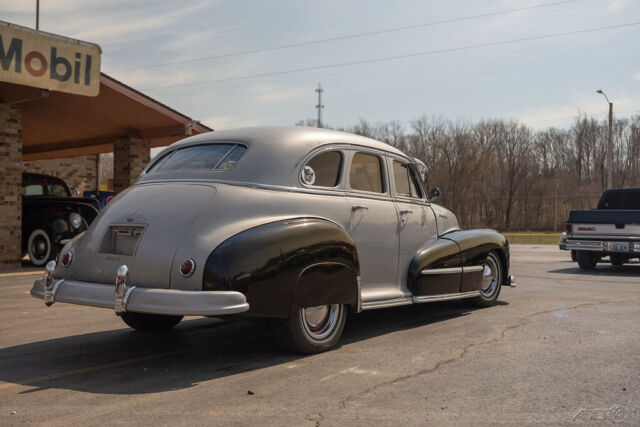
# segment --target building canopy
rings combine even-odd
[[[78,96],[73,94],[51,91],[0,81],[0,103],[19,105],[22,111],[22,135],[23,157],[25,161],[87,155],[113,151],[113,142],[120,138],[134,136],[149,143],[151,147],[164,146],[188,136],[211,131],[212,129],[182,114],[103,73],[100,76],[100,93],[94,97]]]

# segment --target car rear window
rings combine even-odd
[[[150,168],[148,172],[160,172],[176,170],[226,170],[233,169],[237,163],[247,150],[245,146],[238,144],[208,144],[181,148],[167,154],[161,158]]]
[[[640,189],[627,189],[623,190],[618,190],[606,191],[602,196],[598,204],[597,209],[604,209],[627,210],[640,210]]]

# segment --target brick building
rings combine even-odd
[[[21,217],[22,213],[22,173],[26,171],[50,174],[64,179],[74,191],[94,190],[112,176],[113,189],[116,193],[131,185],[149,160],[151,147],[164,146],[190,135],[213,130],[104,74],[100,74],[99,96],[91,97],[51,91],[0,81],[0,190],[0,269],[19,267],[22,256]]]

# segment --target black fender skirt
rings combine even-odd
[[[222,243],[210,254],[204,268],[203,291],[225,290],[238,291],[245,295],[250,308],[246,315],[265,317],[286,317],[298,308],[339,303],[356,305],[358,297],[359,262],[354,242],[347,232],[333,222],[317,218],[300,218],[270,223],[249,229],[233,236]]]
[[[503,269],[503,284],[508,284],[509,250],[506,238],[498,232],[491,230],[465,230],[448,233],[420,248],[410,264],[408,275],[408,288],[415,296],[435,295],[464,292],[479,290],[482,282],[482,270],[478,268],[467,268],[483,266],[489,252],[494,250],[499,254]]]

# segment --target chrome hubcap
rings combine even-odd
[[[301,309],[301,318],[304,330],[308,337],[316,341],[322,340],[331,335],[335,328],[340,310],[340,305],[334,304],[335,305],[330,305],[311,307]]]
[[[483,272],[482,287],[481,291],[482,295],[486,298],[491,298],[496,291],[498,287],[499,281],[499,266],[497,265],[497,261],[494,257],[490,255],[487,259],[484,268]]]
[[[41,259],[46,255],[47,251],[47,243],[44,239],[43,237],[39,236],[34,239],[31,247],[31,251],[33,256],[38,259]]]

